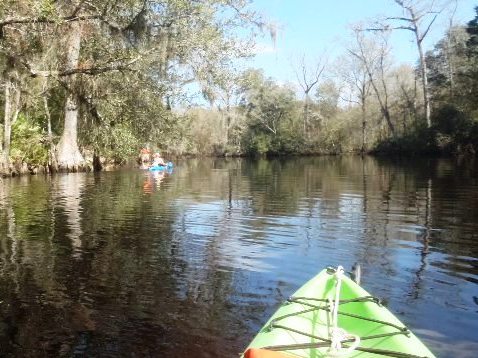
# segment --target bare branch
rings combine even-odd
[[[402,29],[408,30],[413,32],[416,30],[412,27],[406,26],[398,26],[394,27],[387,25],[383,26],[385,27],[379,28],[366,28],[365,31],[369,31],[384,32],[393,30]]]
[[[409,22],[411,22],[412,24],[413,20],[409,18],[399,17],[386,17],[385,20],[399,20]]]
[[[432,25],[435,21],[438,16],[438,15],[437,13],[429,24],[427,28],[424,32],[420,37],[420,42],[425,38],[430,29]]]
[[[354,100],[350,98],[346,98],[341,95],[339,95],[339,97],[342,101],[350,103],[354,103],[359,105],[361,104],[360,101]]]

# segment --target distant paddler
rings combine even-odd
[[[160,153],[159,152],[155,152],[153,156],[153,161],[151,167],[167,166],[165,165],[167,165],[163,158],[162,158]]]
[[[151,150],[146,146],[140,150],[139,161],[140,164],[149,163],[151,160]]]

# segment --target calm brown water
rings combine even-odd
[[[97,174],[74,174],[49,177],[25,177],[0,181],[0,357],[237,357],[276,307],[303,283],[327,265],[349,266],[358,261],[363,267],[363,286],[373,294],[384,299],[390,309],[441,357],[475,357],[478,350],[478,164],[473,162],[442,160],[405,161],[394,163],[359,157],[330,158],[326,157],[267,161],[229,160],[180,161],[172,174],[163,178],[137,169]]]

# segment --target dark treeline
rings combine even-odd
[[[478,70],[478,9],[466,25],[455,25],[451,14],[444,37],[428,52],[424,52],[422,45],[439,13],[443,23],[448,4],[438,9],[433,1],[394,1],[396,13],[372,23],[356,25],[351,32],[353,40],[346,47],[343,55],[333,60],[323,57],[314,63],[306,61],[305,56],[295,65],[297,84],[280,84],[254,69],[239,70],[235,59],[251,56],[257,34],[268,32],[273,39],[276,31],[242,0],[226,1],[155,0],[94,1],[7,0],[0,3],[0,65],[2,94],[0,101],[2,116],[0,134],[2,138],[0,171],[4,174],[39,170],[77,170],[121,163],[135,155],[144,144],[174,155],[223,155],[308,154],[356,152],[474,153],[478,146],[477,104]],[[416,39],[417,67],[393,64],[390,35],[394,30]],[[188,97],[191,85],[200,89],[208,106],[192,107]]]

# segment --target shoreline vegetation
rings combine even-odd
[[[258,69],[238,67],[238,60],[253,56],[253,42],[262,37],[275,41],[278,29],[253,9],[253,5],[240,0],[225,1],[209,0],[200,2],[185,0],[112,2],[101,0],[95,2],[73,1],[66,3],[38,0],[14,0],[0,3],[0,138],[0,177],[24,174],[106,170],[122,165],[137,157],[143,147],[158,149],[167,157],[216,156],[270,156],[364,154],[381,155],[445,155],[474,156],[478,150],[478,6],[466,24],[455,24],[450,9],[434,8],[436,2],[424,0],[422,8],[412,1],[389,1],[396,6],[388,16],[352,26],[352,40],[344,46],[343,53],[332,60],[323,55],[313,62],[304,56],[294,65],[298,83],[282,83],[267,77]],[[396,63],[391,55],[390,31],[403,31],[403,35],[416,40],[417,62],[415,66]],[[422,47],[422,42],[434,25],[438,15],[449,25],[441,39],[427,52]],[[191,83],[202,93],[201,106],[191,101]]]

